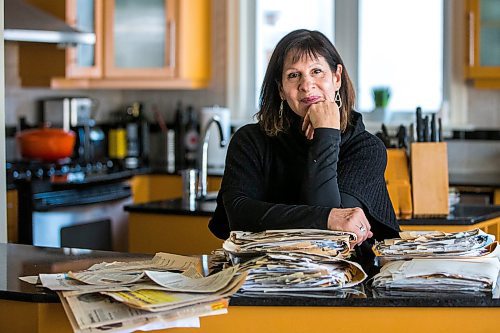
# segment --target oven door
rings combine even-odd
[[[26,216],[20,220],[20,242],[37,246],[58,247],[75,247],[104,250],[127,251],[128,247],[128,216],[123,209],[124,205],[132,203],[132,195],[130,186],[126,180],[116,180],[111,183],[100,184],[70,185],[46,188],[42,191],[36,186],[27,182],[24,187],[20,187],[19,195],[26,195],[25,200],[20,196],[19,213]]]
[[[32,223],[33,233],[33,245],[37,246],[56,247],[72,247],[93,249],[100,250],[107,250],[126,251],[128,246],[127,244],[128,234],[128,223],[127,216],[123,209],[124,205],[132,203],[131,197],[123,199],[106,201],[97,203],[58,207],[44,211],[34,211]]]

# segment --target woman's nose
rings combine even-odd
[[[299,89],[303,90],[304,91],[308,91],[313,88],[315,87],[315,81],[313,77],[308,75],[307,76],[303,76],[301,79]]]

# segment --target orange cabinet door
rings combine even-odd
[[[176,26],[177,0],[150,0],[146,1],[126,0],[109,0],[104,3],[106,48],[105,57],[105,78],[131,78],[135,77],[162,78],[174,76],[174,72],[177,58],[176,56],[177,32]]]
[[[81,44],[68,48],[66,54],[66,78],[100,78],[103,74],[103,0],[84,1],[80,0],[66,0],[66,21],[73,27],[82,31],[95,33],[97,42],[93,45]]]

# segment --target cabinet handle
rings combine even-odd
[[[470,67],[474,66],[475,60],[475,42],[475,38],[474,34],[475,30],[474,23],[474,13],[470,11],[468,16],[469,22],[469,65]]]
[[[169,36],[169,47],[169,58],[168,67],[175,68],[176,64],[176,57],[175,53],[176,49],[176,29],[175,22],[171,21],[168,21],[167,26],[168,26]]]

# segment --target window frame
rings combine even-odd
[[[246,0],[227,1],[228,8],[227,12],[228,18],[227,34],[228,38],[227,104],[232,113],[232,118],[235,124],[253,122],[253,116],[257,111],[258,101],[253,101],[255,82],[255,63],[254,59],[255,43],[256,6],[254,1]],[[464,25],[464,5],[462,1],[444,0],[443,7],[444,22],[443,33],[443,103],[442,116],[444,124],[465,124],[467,120],[467,90],[463,76],[464,38],[462,32]],[[341,52],[345,64],[357,92],[358,90],[358,21],[359,5],[358,0],[335,0],[334,10],[335,20],[334,44]],[[413,112],[394,112],[404,117],[397,117],[398,121],[406,116],[408,124],[413,121]]]

